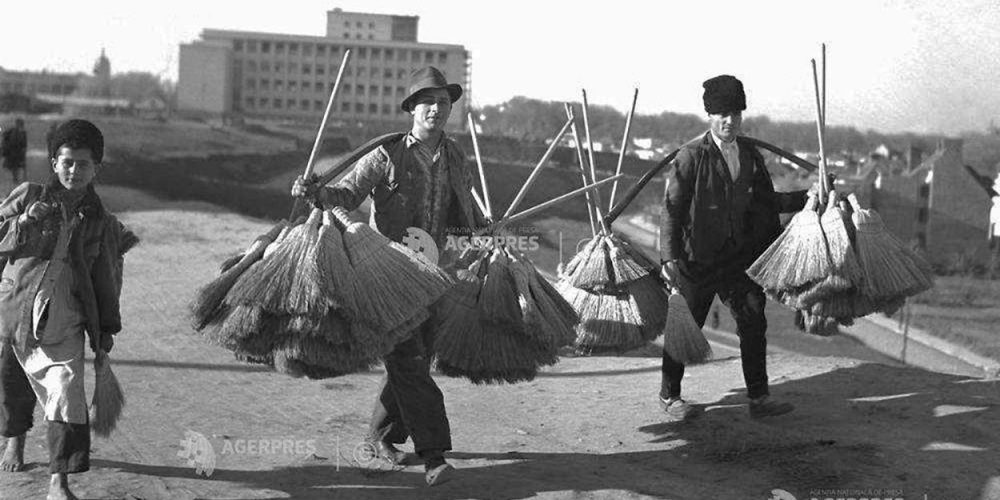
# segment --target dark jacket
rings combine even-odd
[[[2,151],[2,157],[8,160],[23,164],[26,158],[27,146],[27,139],[25,130],[14,128],[3,131],[2,140],[2,144],[0,144],[0,151]]]
[[[19,215],[42,196],[44,185],[23,182],[0,205],[0,262],[6,261],[0,280],[0,341],[14,342],[21,345],[31,333],[33,304],[46,269],[47,269],[58,237],[58,228],[44,221],[31,222],[22,226],[17,221]],[[69,250],[69,264],[75,274],[75,287],[73,293],[80,301],[86,320],[86,330],[94,347],[98,336],[118,333],[121,329],[119,298],[121,286],[122,255],[128,244],[125,240],[127,232],[116,218],[104,210],[98,199],[96,206],[89,206],[83,212],[83,218],[70,235]]]
[[[779,213],[798,211],[804,206],[806,191],[776,193],[762,156],[757,149],[742,138],[737,138],[740,151],[741,171],[734,182],[721,152],[712,139],[711,132],[707,132],[701,141],[683,148],[675,158],[673,168],[668,171],[661,225],[661,258],[703,264],[729,264],[737,261],[744,267],[756,259],[781,232]]]
[[[400,242],[422,208],[422,193],[417,192],[417,179],[422,173],[414,154],[408,149],[405,136],[400,140],[382,146],[363,157],[348,175],[332,187],[325,188],[320,200],[331,206],[341,206],[349,210],[357,208],[369,195],[372,199],[371,218],[376,229],[391,240]],[[439,165],[444,165],[449,169],[448,176],[451,192],[450,202],[444,203],[445,213],[434,215],[445,221],[444,227],[456,233],[466,232],[485,225],[485,221],[475,207],[471,192],[475,179],[474,173],[458,145],[451,138],[443,137],[444,159]],[[437,241],[440,248],[444,241]]]

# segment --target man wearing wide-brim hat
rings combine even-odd
[[[793,410],[792,404],[770,399],[766,363],[766,319],[764,311],[766,299],[763,289],[748,277],[745,270],[780,233],[779,213],[802,210],[807,192],[776,193],[762,156],[755,147],[741,137],[742,111],[746,109],[746,97],[742,82],[731,75],[721,75],[703,82],[703,100],[710,128],[701,140],[683,146],[667,176],[660,246],[664,277],[679,288],[699,326],[703,326],[712,303],[716,295],[730,310],[736,323],[740,344],[742,366],[748,395],[750,416],[756,418],[780,415]],[[694,409],[680,397],[684,366],[663,352],[660,398],[668,420],[679,421],[695,415]]]
[[[428,234],[441,249],[450,233],[468,233],[486,223],[476,210],[471,193],[475,177],[461,149],[444,131],[454,103],[463,95],[461,86],[449,82],[437,68],[426,67],[412,73],[408,96],[401,103],[401,108],[412,116],[412,128],[401,139],[382,146],[363,157],[348,175],[332,187],[319,187],[307,180],[297,179],[292,189],[293,196],[312,196],[325,207],[340,206],[353,211],[368,197],[372,197],[371,224],[380,232],[393,241],[401,242],[409,228],[417,228]],[[386,376],[372,416],[369,441],[380,457],[395,463],[404,462],[408,456],[394,446],[412,438],[415,452],[424,460],[428,485],[436,485],[447,480],[454,470],[445,461],[443,453],[451,449],[450,431],[442,393],[430,375],[433,333],[426,322],[415,330],[410,339],[399,344],[385,359]]]

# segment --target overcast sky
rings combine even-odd
[[[550,100],[577,100],[584,86],[591,102],[627,109],[634,85],[640,88],[638,113],[669,111],[702,114],[701,81],[724,72],[742,78],[748,92],[748,115],[765,114],[777,120],[813,121],[815,112],[809,59],[819,58],[821,41],[828,44],[828,123],[889,132],[902,131],[956,133],[966,130],[984,130],[992,120],[1000,120],[1000,0],[951,1],[653,1],[619,0],[610,2],[548,1],[366,0],[261,2],[65,0],[11,1],[4,6],[0,46],[0,66],[9,69],[47,69],[61,71],[89,71],[103,46],[115,72],[143,69],[176,80],[179,43],[195,40],[203,28],[235,29],[323,36],[327,11],[338,6],[345,10],[420,16],[420,41],[462,44],[471,51],[474,104],[493,104],[520,95]]]

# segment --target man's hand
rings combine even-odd
[[[310,197],[314,196],[320,187],[315,176],[306,181],[302,176],[298,176],[295,180],[291,189],[291,195],[294,197]]]
[[[671,260],[669,261],[664,261],[661,268],[661,277],[666,285],[672,289],[677,289],[677,278],[679,275],[677,260]]]

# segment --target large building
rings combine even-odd
[[[345,50],[351,49],[351,58],[346,69],[332,118],[339,121],[395,124],[409,121],[410,117],[398,105],[406,94],[410,74],[420,67],[432,65],[441,70],[449,81],[462,84],[466,92],[453,111],[449,125],[463,127],[470,91],[468,53],[462,45],[417,42],[418,17],[346,12],[336,8],[327,13],[326,36],[313,36],[210,29],[203,30],[200,40],[180,46],[177,104],[179,111],[216,116],[239,115],[254,118],[288,119],[315,122],[322,116]]]
[[[38,94],[70,95],[78,88],[80,80],[86,75],[82,73],[67,73],[43,71],[12,71],[0,67],[0,95],[7,94],[16,94],[32,97]]]

